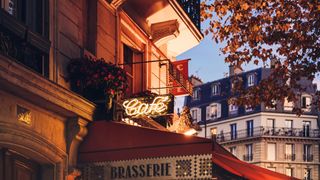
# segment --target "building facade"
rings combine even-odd
[[[194,120],[201,124],[202,130],[198,135],[202,137],[210,138],[214,135],[217,141],[241,160],[284,174],[301,179],[319,179],[319,143],[320,135],[316,109],[310,104],[314,101],[313,96],[316,90],[316,86],[310,81],[302,81],[306,91],[298,94],[300,100],[296,104],[290,103],[285,100],[282,102],[276,102],[276,108],[270,108],[262,104],[253,108],[239,107],[229,100],[236,97],[231,96],[232,81],[232,77],[227,77],[222,79],[200,85],[194,87],[194,92],[192,97],[188,97],[187,104],[191,110],[191,114]],[[255,85],[262,79],[267,77],[270,73],[270,69],[262,68],[250,71],[237,73],[242,79],[245,87],[250,87]],[[291,112],[294,106],[300,107],[305,111],[303,115],[297,116]]]
[[[186,84],[175,78],[175,70],[169,69],[176,56],[198,44],[203,37],[200,32],[199,9],[199,1],[169,0],[146,1],[142,0],[127,1],[119,0],[32,0],[27,3],[23,0],[2,0],[0,14],[0,108],[0,179],[21,179],[26,180],[33,179],[74,179],[80,175],[77,158],[79,145],[88,132],[86,126],[95,119],[97,104],[72,91],[68,77],[67,66],[72,59],[85,57],[85,55],[97,58],[101,58],[124,69],[129,77],[129,89],[127,95],[149,90],[158,94],[168,94],[173,78],[181,86]]]

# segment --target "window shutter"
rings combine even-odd
[[[206,120],[209,120],[211,117],[211,113],[210,115],[211,111],[211,106],[210,105],[206,107]]]
[[[217,118],[220,118],[221,116],[221,104],[219,103],[217,103]]]
[[[197,111],[198,111],[197,116],[197,120],[198,122],[202,120],[201,115],[201,108],[198,108]]]

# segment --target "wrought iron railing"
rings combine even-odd
[[[247,154],[243,156],[243,160],[246,161],[252,161],[253,159],[253,154]]]
[[[178,1],[190,18],[199,30],[200,30],[200,0],[178,0]]]
[[[228,132],[220,132],[217,136],[217,141],[220,142],[224,142],[234,140],[238,140],[255,137],[269,136],[282,137],[297,137],[316,138],[320,138],[320,131],[317,129],[313,129],[293,128],[277,128],[261,127],[258,127],[251,129],[249,134],[247,129],[239,130],[236,132],[236,136],[234,133]]]
[[[313,160],[313,155],[311,154],[303,154],[303,161],[308,162],[312,162]]]
[[[0,54],[1,54],[17,61],[36,72],[46,77],[50,76],[49,75],[49,61],[50,41],[42,36],[36,33],[29,30],[27,26],[20,22],[15,18],[2,9],[0,9]]]
[[[295,154],[285,154],[285,159],[290,161],[294,161],[295,159]]]

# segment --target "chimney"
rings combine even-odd
[[[242,73],[243,71],[243,70],[240,66],[230,65],[229,68],[229,76],[231,76]]]
[[[271,70],[272,69],[273,69],[279,66],[279,61],[275,59],[272,59],[270,63]]]
[[[233,76],[234,74],[234,65],[229,65],[229,76]]]

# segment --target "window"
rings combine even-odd
[[[303,160],[306,162],[312,162],[313,160],[312,148],[311,144],[304,144],[303,149],[304,147],[303,152],[304,152],[303,156]]]
[[[143,68],[144,63],[132,64],[135,62],[142,62],[143,60],[143,53],[133,49],[130,47],[124,44],[123,47],[123,55],[124,69],[127,73],[129,89],[129,92],[126,93],[126,96],[129,96],[135,93],[143,92],[144,88],[144,77],[143,72],[144,72]]]
[[[275,161],[276,159],[276,144],[274,143],[268,143],[267,146],[267,160],[271,161]]]
[[[253,135],[253,120],[249,120],[248,122],[247,120],[247,137],[252,137]]]
[[[286,144],[285,147],[286,148],[285,151],[285,159],[290,161],[294,161],[295,159],[295,148],[294,144]]]
[[[212,87],[212,96],[219,95],[220,93],[220,85],[218,84],[213,84]]]
[[[275,119],[267,119],[267,128],[269,132],[269,134],[272,134],[273,135],[275,131]]]
[[[231,147],[229,149],[230,153],[232,153],[235,157],[236,155],[236,146]]]
[[[293,175],[293,168],[289,168],[291,167],[287,168],[286,169],[285,174],[290,177],[294,176]]]
[[[42,75],[49,78],[49,54],[50,50],[49,31],[49,0],[4,0],[0,2],[2,7],[0,14],[1,18],[6,19],[6,23],[1,23],[1,38],[6,40],[2,40],[5,45],[4,45],[2,54],[18,61],[25,66]],[[7,11],[8,13],[4,12]]]
[[[206,120],[215,119],[221,117],[221,105],[218,103],[214,103],[210,104],[208,107],[207,105],[206,112]]]
[[[248,112],[252,112],[253,111],[253,107],[245,105],[245,111]]]
[[[302,136],[305,137],[309,137],[310,136],[311,122],[309,121],[303,121],[303,127]]]
[[[234,104],[229,104],[229,114],[233,115],[238,113],[238,106]]]
[[[230,130],[231,134],[231,140],[233,140],[237,138],[237,124],[231,124],[230,126],[231,132]]]
[[[255,82],[255,75],[253,74],[249,74],[247,78],[247,83],[248,87],[253,86],[254,86]]]
[[[278,103],[274,100],[271,100],[271,105],[269,106],[266,105],[266,110],[276,110],[277,104]]]
[[[307,112],[311,110],[311,96],[307,95],[302,95],[301,100],[301,108],[303,108],[306,112],[307,110]]]
[[[193,94],[192,96],[193,100],[199,100],[200,98],[200,89],[198,88],[199,89],[194,89]]]
[[[49,10],[48,1],[46,0],[27,0],[29,1],[23,0],[8,0],[4,2],[4,9],[5,8],[9,14],[13,16],[18,20],[26,25],[31,31],[36,32],[42,35],[43,36],[48,37],[49,33],[48,31],[49,27],[49,23],[48,8]]]
[[[201,109],[199,108],[191,108],[191,110],[190,110],[193,121],[197,122],[201,121]]]
[[[303,180],[311,180],[311,176],[312,178],[311,173],[311,169],[307,168],[309,169],[305,169],[304,172],[304,176]]]
[[[286,97],[284,100],[284,110],[287,111],[292,111],[293,107],[293,102],[291,101],[290,103]]]
[[[288,129],[292,129],[293,127],[293,120],[285,120],[285,127]]]
[[[247,161],[252,161],[253,159],[253,145],[251,144],[246,144],[246,154],[244,156],[244,160]]]

